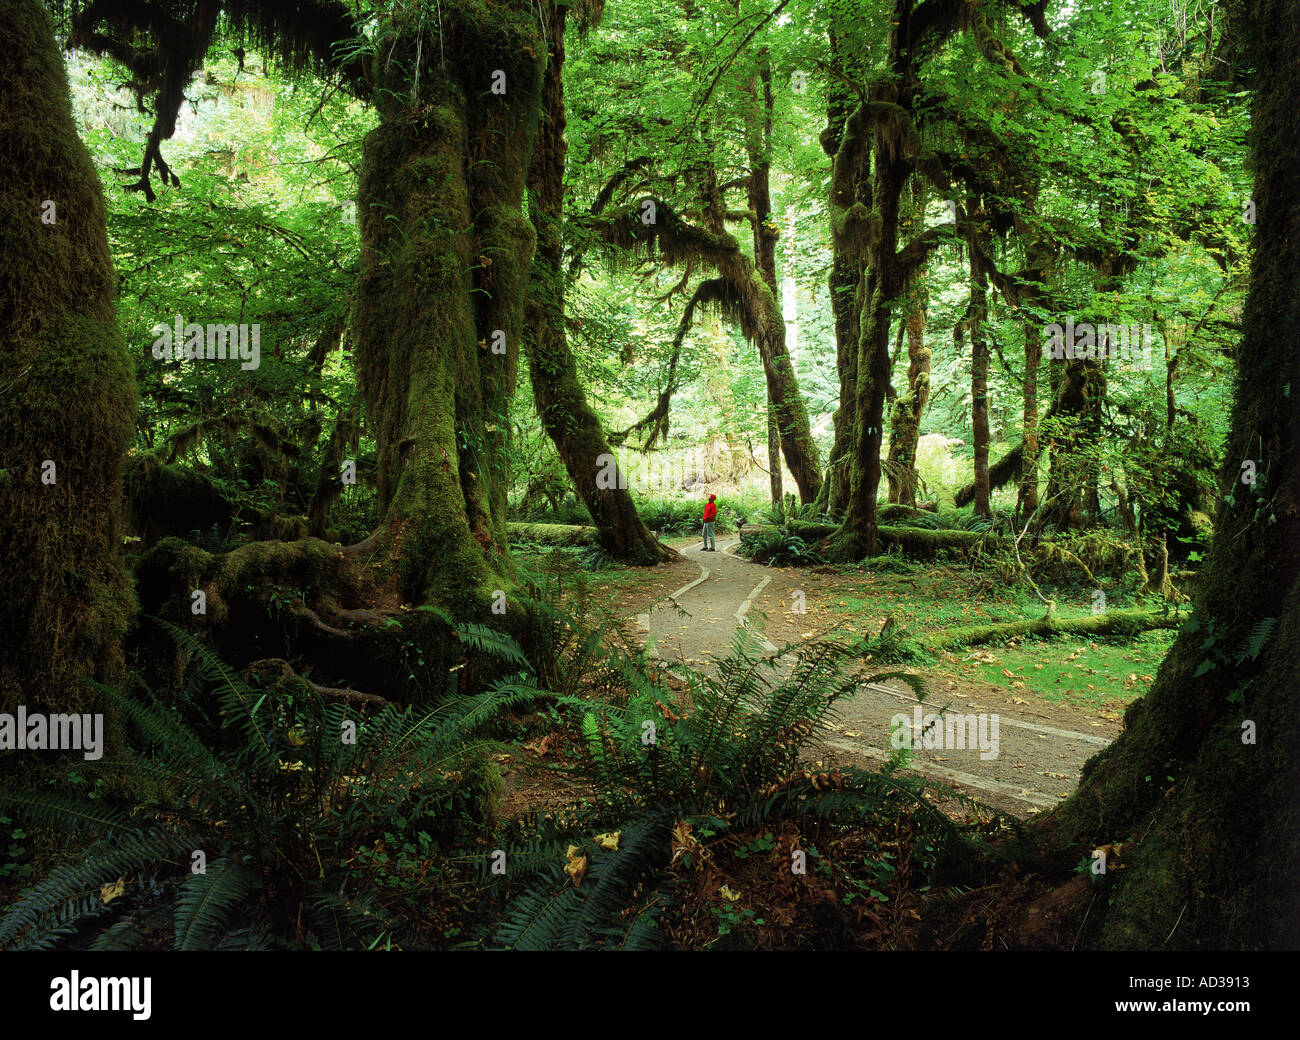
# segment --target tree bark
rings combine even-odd
[[[83,710],[93,693],[85,680],[118,681],[124,671],[120,643],[136,605],[121,551],[122,462],[133,435],[136,413],[135,366],[119,331],[115,311],[117,286],[108,246],[105,212],[96,169],[75,128],[64,67],[49,14],[38,0],[11,0],[0,7],[0,49],[6,55],[0,74],[3,203],[0,207],[0,275],[4,304],[0,311],[0,531],[0,623],[0,710],[11,711],[21,702],[33,711],[70,712]]]
[[[839,379],[839,403],[833,419],[835,437],[827,465],[826,480],[818,501],[819,511],[840,517],[847,511],[853,469],[852,434],[855,424],[855,398],[857,354],[861,314],[855,298],[865,265],[865,242],[849,218],[850,213],[858,214],[870,212],[870,128],[851,91],[836,79],[828,86],[828,126],[821,136],[822,149],[833,161],[828,204],[832,243],[832,265],[829,277],[830,302],[835,330],[837,374]],[[838,7],[832,4],[828,34],[833,65],[861,74],[862,68],[852,41],[845,39],[836,19]]]
[[[755,265],[776,300],[780,299],[776,270],[775,247],[778,236],[772,216],[770,189],[770,165],[773,101],[771,70],[767,52],[765,47],[759,53],[756,73],[747,93],[746,146],[748,157],[747,199],[751,222]],[[783,490],[780,424],[775,402],[769,386],[767,393],[769,486],[771,503],[778,517],[783,515]],[[784,336],[780,348],[785,351]]]

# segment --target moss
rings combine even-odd
[[[133,369],[114,317],[116,283],[108,253],[104,210],[95,169],[74,128],[64,70],[48,14],[37,0],[16,0],[0,8],[0,44],[9,58],[0,69],[0,88],[7,101],[0,118],[0,283],[5,286],[6,320],[0,328],[0,365],[15,377],[0,401],[0,460],[10,475],[0,490],[0,641],[11,650],[0,661],[0,710],[25,702],[30,709],[77,710],[88,702],[87,678],[115,681],[123,673],[119,642],[136,607],[120,552],[121,461],[133,430],[136,400]],[[55,223],[42,223],[42,201],[55,203]],[[46,459],[55,462],[55,484],[41,482]]]
[[[598,539],[598,530],[594,526],[535,523],[523,523],[511,522],[508,526],[510,538],[515,541],[552,545],[569,545],[592,544]]]
[[[399,10],[391,15],[392,43],[373,67],[376,80],[387,91],[381,104],[383,123],[366,137],[361,181],[362,269],[353,326],[370,429],[377,439],[382,543],[373,562],[391,573],[396,589],[405,599],[479,610],[494,588],[508,588],[510,568],[505,539],[505,431],[534,233],[522,210],[524,182],[540,111],[540,60],[535,22],[529,13],[473,1],[444,5],[440,26]],[[496,330],[506,332],[507,355],[492,354],[487,344]],[[490,95],[491,75],[498,68],[507,74],[505,95]],[[419,105],[409,104],[419,60]]]

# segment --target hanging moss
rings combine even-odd
[[[774,403],[785,461],[798,486],[802,503],[816,502],[822,485],[820,454],[812,435],[805,404],[786,348],[784,320],[774,292],[733,235],[691,223],[663,199],[641,199],[636,207],[596,221],[593,231],[605,241],[632,256],[660,257],[666,265],[700,265],[713,269],[726,288],[710,286],[702,291],[701,302],[708,302],[736,320],[743,335],[757,347],[764,370],[769,399]],[[642,218],[644,202],[654,203],[654,220],[646,223]]]

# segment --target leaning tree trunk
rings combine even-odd
[[[757,72],[746,91],[746,146],[749,163],[747,183],[747,199],[751,222],[755,266],[776,300],[779,296],[776,268],[775,245],[778,237],[772,216],[770,189],[770,165],[772,122],[774,103],[771,80],[771,70],[766,48],[759,52]],[[770,501],[778,518],[783,516],[784,502],[782,472],[780,423],[775,401],[769,388],[767,395],[768,456]],[[758,94],[760,84],[762,88],[761,102]]]
[[[563,72],[566,7],[551,6],[548,33],[549,60],[543,79],[542,103],[544,111],[528,181],[530,214],[537,231],[537,245],[532,265],[523,341],[537,411],[578,493],[597,527],[601,546],[616,559],[635,564],[656,564],[675,555],[658,543],[642,522],[596,413],[588,404],[565,333],[562,219],[565,154]]]
[[[1300,64],[1300,7],[1289,0],[1258,0],[1244,9],[1259,83],[1252,124],[1257,222],[1251,285],[1243,320],[1236,402],[1221,480],[1236,504],[1222,508],[1194,594],[1196,625],[1180,634],[1148,694],[1127,711],[1125,733],[1086,765],[1079,789],[1070,800],[1035,824],[1040,837],[1061,852],[1062,863],[1104,843],[1134,841],[1124,870],[1110,875],[1110,892],[1093,907],[1105,917],[1090,934],[1094,945],[1115,948],[1294,948],[1300,944],[1300,890],[1294,875],[1300,856],[1300,731],[1295,724],[1300,706],[1300,452],[1300,354],[1300,174],[1290,144],[1300,138]],[[1258,474],[1253,488],[1241,483],[1244,460],[1254,461]]]
[[[481,614],[498,589],[508,588],[511,569],[505,531],[507,407],[514,388],[534,230],[520,207],[540,114],[544,45],[531,9],[444,4],[440,24],[409,12],[396,14],[373,70],[380,124],[365,140],[360,186],[361,272],[353,321],[360,380],[378,450],[378,504],[382,520],[376,534],[376,563],[390,571],[401,596],[410,601],[431,600]]]
[[[0,317],[0,561],[0,710],[11,711],[21,702],[33,711],[81,711],[90,695],[85,679],[117,680],[123,670],[120,642],[135,605],[121,550],[122,461],[134,429],[136,398],[134,367],[116,324],[115,305],[117,286],[108,249],[105,214],[97,172],[73,122],[66,75],[49,16],[40,0],[7,0],[0,8],[0,48],[6,56],[0,72],[0,169],[0,277],[4,305]]]

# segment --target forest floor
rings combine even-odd
[[[764,567],[733,555],[738,538],[719,539],[717,552],[703,552],[698,537],[671,540],[683,559],[655,569],[607,571],[595,579],[636,622],[640,637],[665,664],[684,664],[706,672],[729,654],[738,624],[755,624],[769,653],[782,646],[835,636],[875,635],[888,616],[912,631],[1033,617],[1014,597],[992,589],[967,567],[938,563],[898,569]],[[914,748],[913,768],[999,810],[1023,817],[1048,809],[1074,791],[1083,764],[1119,734],[1124,707],[1146,689],[1172,635],[1156,631],[1123,643],[1100,643],[1072,638],[1020,641],[946,653],[930,664],[906,668],[925,676],[930,692],[921,711],[983,717],[983,747]],[[879,767],[889,756],[891,731],[899,713],[913,721],[920,701],[904,683],[863,684],[819,735],[815,758],[827,766]],[[898,669],[866,662],[866,673]]]

